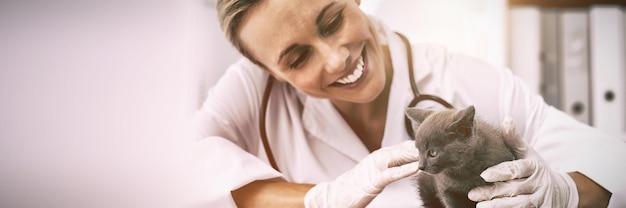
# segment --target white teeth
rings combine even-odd
[[[358,61],[355,69],[352,74],[349,75],[338,80],[337,81],[338,83],[343,84],[348,84],[353,83],[359,79],[362,76],[363,72],[364,65],[364,61],[362,56],[361,55],[358,59]]]

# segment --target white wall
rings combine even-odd
[[[192,99],[195,106],[194,109],[199,107],[205,99],[208,89],[215,84],[227,68],[231,64],[238,60],[241,56],[230,44],[221,30],[217,19],[217,12],[215,8],[215,0],[196,0],[197,5],[193,7],[194,11],[193,20],[193,33],[194,53],[193,57],[195,63],[192,68],[192,81],[197,82],[193,90]]]
[[[497,66],[507,66],[507,41],[506,37],[508,4],[506,0],[394,0],[390,1],[380,0],[363,0],[361,7],[365,12],[377,17],[388,24],[391,28],[404,34],[413,42],[426,42],[442,44],[454,51],[462,52],[482,59]]]
[[[180,135],[195,104],[193,100],[195,85],[190,81],[196,68],[205,66],[200,56],[214,56],[205,49],[211,47],[208,42],[196,40],[206,38],[194,34],[204,15],[200,5],[205,3],[199,0],[152,0],[74,1],[70,0],[52,1],[0,1],[0,207],[179,207],[188,201],[188,141]]]

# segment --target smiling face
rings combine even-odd
[[[360,9],[357,2],[349,0],[320,0],[308,1],[286,0],[263,0],[245,15],[240,28],[240,38],[243,46],[252,57],[264,65],[275,78],[289,83],[300,91],[311,96],[355,103],[366,103],[375,99],[385,87],[386,77],[381,51],[372,26],[368,18]]]

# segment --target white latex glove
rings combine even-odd
[[[551,169],[535,151],[523,141],[511,118],[507,117],[503,123],[502,130],[504,134],[505,143],[510,147],[517,160],[513,161],[505,162],[493,166],[482,172],[481,177],[488,182],[496,182],[492,185],[477,187],[471,190],[468,194],[469,200],[478,201],[477,207],[577,207],[578,203],[578,194],[576,185],[570,176],[565,173],[560,173]]]
[[[382,148],[373,152],[362,160],[352,169],[339,176],[335,180],[327,182],[323,182],[316,185],[306,193],[304,201],[307,208],[321,207],[328,208],[366,207],[384,188],[388,184],[416,173],[418,168],[419,152],[415,146],[413,141],[406,141],[397,145]]]

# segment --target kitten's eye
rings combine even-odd
[[[428,156],[431,157],[433,157],[437,156],[438,152],[434,150],[429,150],[428,152]]]

